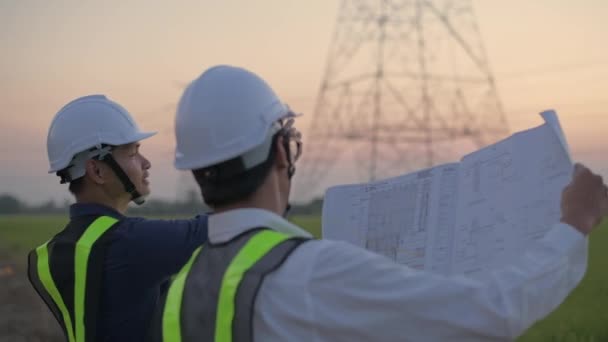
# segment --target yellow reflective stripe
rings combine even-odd
[[[47,243],[46,243],[36,248],[37,258],[37,271],[39,279],[59,309],[63,317],[66,330],[66,334],[69,342],[75,342],[71,318],[66,306],[55,284],[51,274],[48,254]]]
[[[186,263],[175,277],[168,291],[162,318],[162,336],[164,342],[181,342],[181,308],[182,300],[186,279],[194,261],[201,251],[202,245],[193,252],[188,262]]]
[[[232,324],[234,316],[235,306],[235,298],[238,286],[241,281],[244,274],[249,269],[274,247],[283,241],[289,238],[289,236],[269,230],[265,230],[254,235],[238,253],[228,267],[223,277],[220,291],[217,310],[215,334],[215,341],[222,342],[232,342]]]
[[[101,216],[94,221],[85,231],[77,243],[75,249],[75,273],[74,296],[74,310],[75,316],[76,342],[85,342],[85,327],[84,323],[85,305],[85,298],[87,271],[88,261],[92,246],[105,232],[115,224],[118,220],[114,218],[106,216]]]

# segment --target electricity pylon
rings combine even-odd
[[[342,0],[336,27],[328,55],[310,127],[305,133],[305,146],[303,159],[298,167],[295,190],[297,195],[306,197],[310,192],[318,192],[328,185],[343,182],[376,180],[446,161],[453,161],[459,156],[451,154],[455,150],[461,153],[472,147],[479,147],[497,140],[509,132],[507,122],[485,51],[470,0]],[[356,175],[348,179],[340,176],[354,171]],[[327,180],[332,169],[338,174],[331,180]]]

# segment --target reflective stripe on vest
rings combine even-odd
[[[62,297],[57,289],[50,272],[50,267],[48,255],[47,242],[36,249],[37,257],[37,265],[38,277],[46,290],[59,309],[63,317],[64,324],[65,324],[66,333],[69,342],[75,342],[74,333],[72,325],[72,321]]]
[[[217,245],[208,244],[194,252],[188,263],[182,268],[169,289],[162,314],[162,342],[185,342],[211,340],[220,342],[245,341],[252,341],[253,306],[257,292],[265,276],[278,268],[293,250],[307,239],[291,237],[271,230],[251,230],[225,244]]]
[[[36,264],[37,274],[45,290],[50,296],[61,313],[65,325],[66,333],[69,342],[82,342],[86,341],[84,318],[85,314],[85,296],[86,290],[87,268],[89,257],[93,244],[109,229],[119,220],[106,216],[101,216],[88,226],[77,242],[75,247],[74,264],[74,320],[70,315],[63,298],[59,292],[51,273],[49,255],[47,246],[49,241],[37,248],[36,247],[37,260]]]
[[[194,260],[200,253],[202,246],[195,250],[189,260],[174,279],[172,284],[167,293],[167,298],[162,317],[162,325],[163,341],[181,341],[181,330],[178,328],[174,328],[180,326],[181,303],[182,303],[183,292],[187,275],[188,275]]]

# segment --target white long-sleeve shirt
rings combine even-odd
[[[315,240],[304,243],[294,251],[279,269],[266,277],[255,300],[254,341],[501,341],[514,339],[525,331],[529,326],[555,309],[581,280],[586,270],[587,240],[582,234],[566,224],[556,224],[543,238],[534,242],[527,251],[502,268],[491,272],[481,280],[461,276],[447,277],[406,267],[383,257],[344,242],[325,240]],[[209,240],[213,243],[225,242],[237,235],[254,227],[265,227],[296,236],[310,236],[307,232],[270,212],[258,209],[239,209],[209,216]]]

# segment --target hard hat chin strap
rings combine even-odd
[[[291,182],[293,177],[295,173],[295,164],[291,154],[291,152],[289,144],[289,140],[290,138],[288,134],[284,134],[283,137],[283,146],[287,156],[288,163],[287,174],[288,178],[290,181],[290,185],[291,187]],[[289,199],[288,197],[286,206],[283,215],[283,217],[287,217],[291,209],[291,204],[289,203]]]
[[[291,182],[292,178],[295,173],[295,167],[292,163],[290,160],[288,170],[287,169],[288,174],[287,174],[290,181],[290,188],[291,186]],[[291,206],[289,202],[289,198],[288,197],[286,206],[283,217],[287,217],[288,214],[291,208]]]
[[[291,209],[291,205],[288,203],[290,202],[288,202],[284,211],[283,216],[284,218],[288,218],[287,217]]]
[[[144,204],[146,198],[137,191],[136,187],[113,157],[111,153],[106,153],[108,154],[103,154],[98,157],[98,160],[105,162],[115,173],[120,180],[124,187],[125,191],[131,195],[131,200],[138,205]]]

